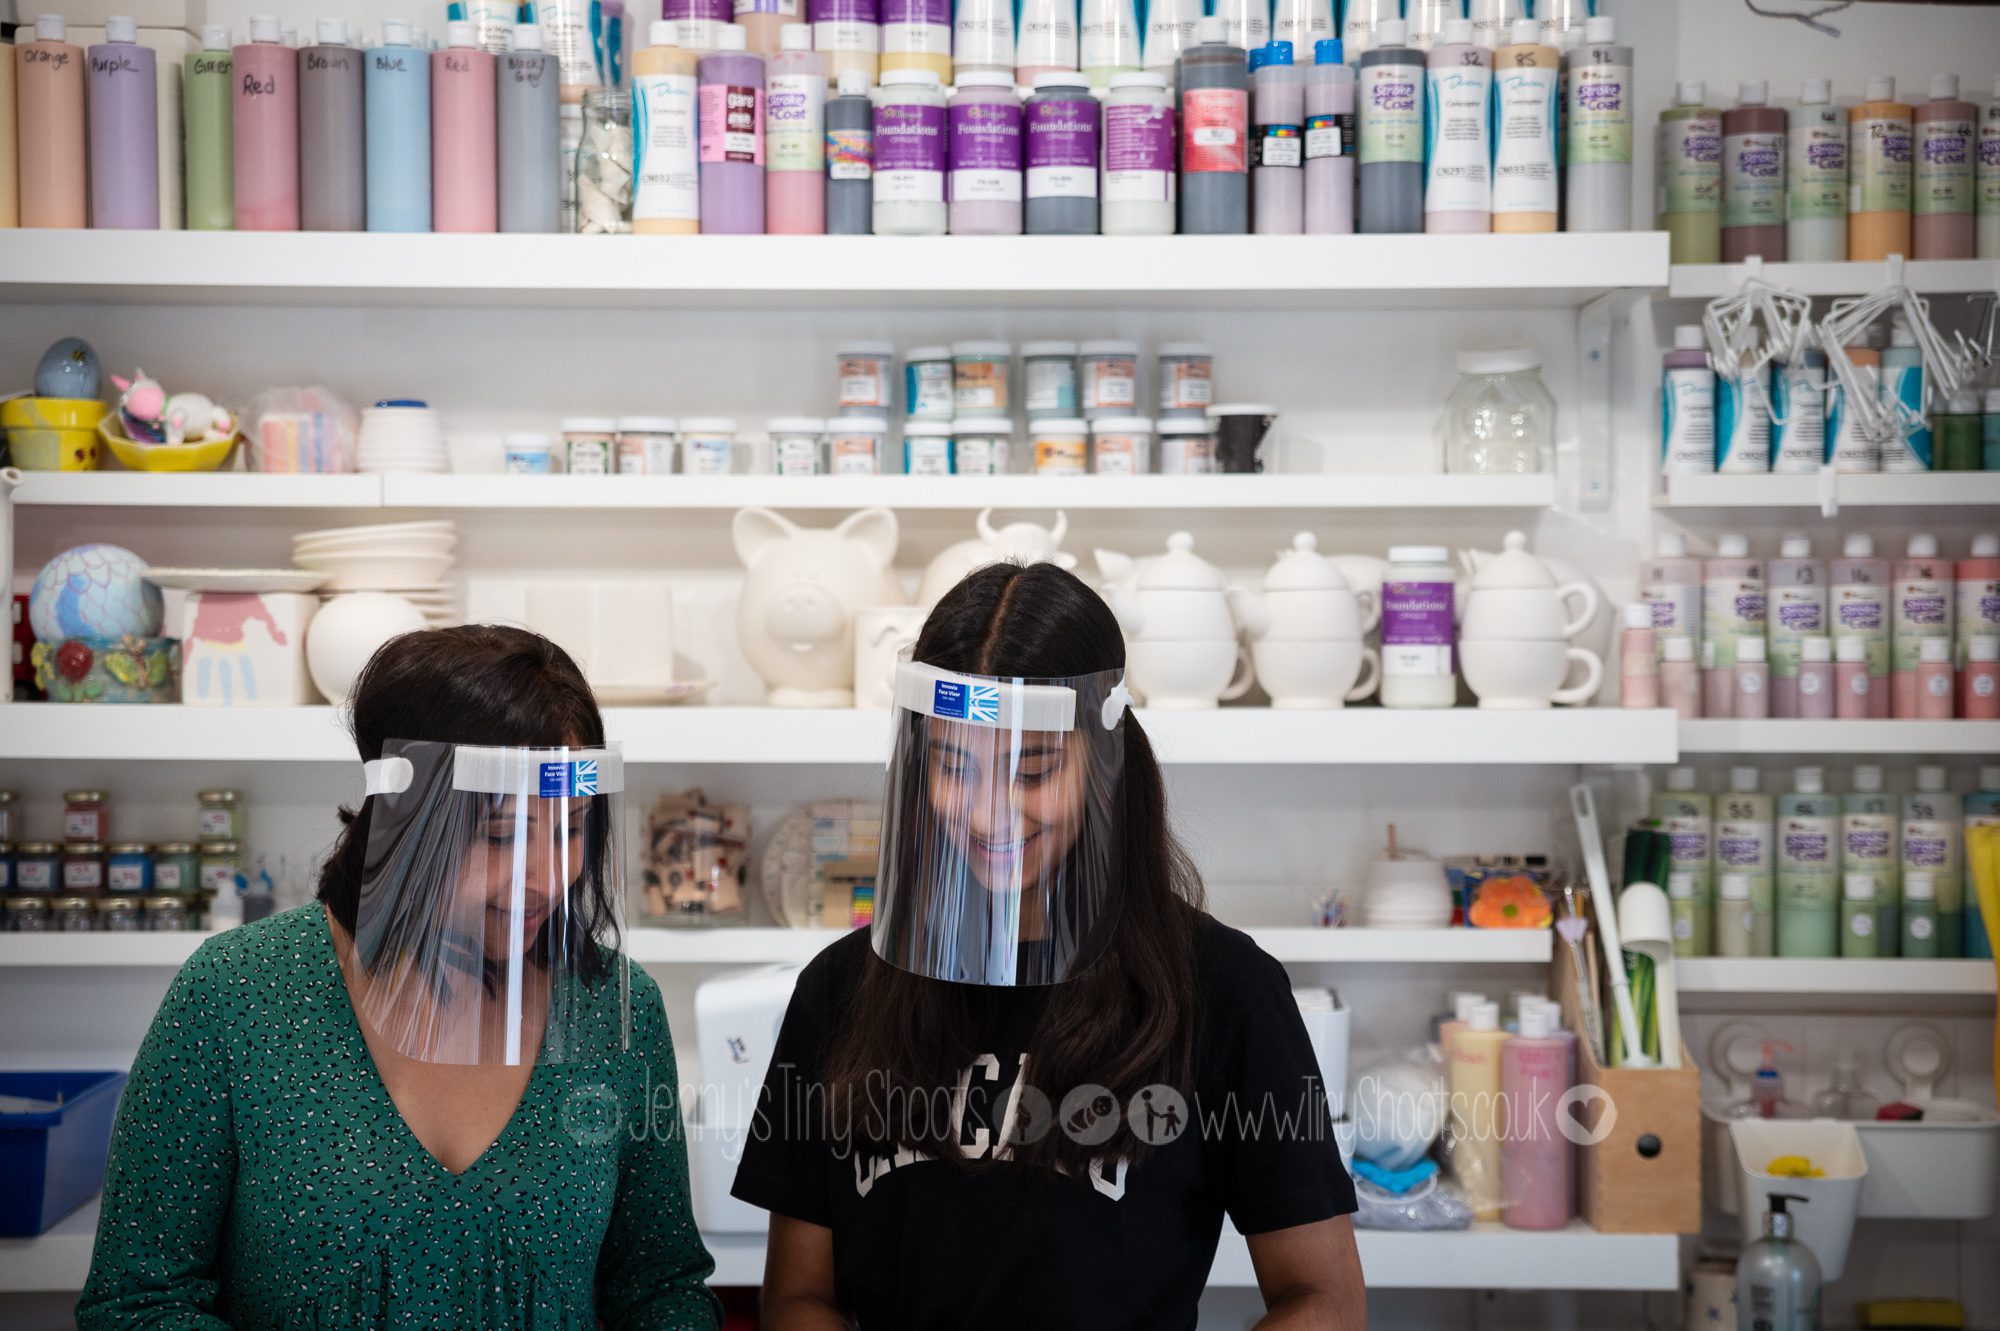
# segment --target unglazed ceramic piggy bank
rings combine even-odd
[[[770,510],[754,508],[738,511],[731,528],[736,552],[748,570],[737,613],[738,638],[746,660],[765,682],[771,706],[841,707],[853,704],[854,656],[853,617],[859,607],[901,605],[907,601],[892,565],[898,538],[896,519],[891,511],[878,508],[858,511],[830,530],[802,528]]]
[[[947,591],[969,573],[988,564],[1006,561],[1019,563],[1054,562],[1066,570],[1075,568],[1075,557],[1059,549],[1067,531],[1066,515],[1058,511],[1053,527],[1045,528],[1029,522],[1010,523],[996,528],[991,521],[992,509],[981,511],[976,522],[977,537],[947,547],[927,566],[917,597],[917,605],[927,609],[935,606]]]

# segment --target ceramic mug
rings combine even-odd
[[[1131,689],[1143,698],[1147,707],[1162,710],[1204,710],[1243,696],[1255,681],[1249,651],[1233,639],[1188,641],[1138,641],[1128,646],[1128,682]]]
[[[1581,616],[1565,621],[1567,607],[1559,592],[1543,589],[1475,589],[1466,597],[1460,628],[1462,638],[1493,640],[1568,640],[1583,629],[1595,614],[1594,604]],[[1595,592],[1578,584],[1569,589],[1583,592],[1587,602],[1594,600]]]
[[[1314,710],[1340,708],[1345,702],[1363,700],[1375,690],[1380,681],[1380,658],[1375,649],[1366,647],[1357,639],[1342,641],[1275,641],[1267,639],[1252,644],[1251,653],[1258,679],[1269,696],[1274,710]],[[1357,683],[1365,668],[1366,679]]]
[[[1464,679],[1484,709],[1540,709],[1556,704],[1573,705],[1587,703],[1602,683],[1603,663],[1594,652],[1556,640],[1484,640],[1462,640],[1457,649]],[[1567,688],[1562,687],[1572,661],[1581,661],[1586,669],[1583,683]]]
[[[893,705],[894,677],[900,654],[913,645],[926,618],[926,611],[918,606],[862,607],[856,611],[854,624],[855,676],[855,706],[860,709],[887,710]]]

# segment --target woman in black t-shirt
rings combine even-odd
[[[1111,610],[1083,582],[1052,564],[987,566],[958,584],[931,614],[896,682],[896,750],[888,779],[873,926],[830,945],[799,975],[733,1192],[772,1213],[764,1282],[766,1331],[824,1328],[1193,1328],[1225,1214],[1245,1236],[1270,1327],[1362,1328],[1367,1312],[1350,1221],[1355,1193],[1337,1152],[1316,1062],[1283,968],[1246,937],[1204,914],[1200,879],[1169,829],[1161,771],[1123,690],[1124,640]]]

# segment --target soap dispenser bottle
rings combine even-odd
[[[1849,1121],[1873,1121],[1879,1102],[1863,1090],[1860,1079],[1858,1055],[1852,1050],[1844,1049],[1835,1057],[1831,1086],[1816,1095],[1813,1101],[1813,1112],[1815,1117]]]
[[[1764,1216],[1764,1237],[1745,1249],[1738,1260],[1736,1302],[1738,1325],[1748,1331],[1821,1331],[1821,1276],[1818,1262],[1808,1246],[1793,1237],[1793,1221],[1786,1208],[1789,1202],[1804,1203],[1807,1199],[1789,1194],[1769,1193],[1770,1210]]]

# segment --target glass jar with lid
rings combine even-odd
[[[68,895],[52,899],[49,906],[49,931],[61,933],[92,932],[95,927],[94,899],[88,896]]]
[[[15,891],[14,880],[15,847],[10,841],[0,841],[0,896]]]
[[[94,789],[81,789],[64,792],[63,840],[67,843],[103,842],[109,839],[108,795],[103,791]]]
[[[155,846],[153,857],[153,888],[157,893],[193,894],[199,886],[199,849],[195,843],[171,842]]]
[[[0,790],[0,843],[10,843],[14,841],[17,833],[16,822],[18,803],[18,797],[14,791]]]
[[[39,933],[48,932],[50,925],[50,901],[48,897],[37,895],[23,895],[10,898],[5,902],[6,911],[5,924],[9,932]]]
[[[43,896],[52,894],[60,889],[62,848],[55,843],[45,842],[24,842],[16,845],[14,860],[14,891]]]
[[[106,848],[101,842],[77,842],[65,845],[62,856],[61,890],[67,894],[95,897],[104,891],[106,870]]]
[[[244,806],[241,792],[222,789],[202,791],[199,795],[198,833],[200,842],[229,841],[241,842],[247,839],[245,833]]]
[[[1542,473],[1553,469],[1556,405],[1540,376],[1540,354],[1531,348],[1516,347],[1457,353],[1460,378],[1446,402],[1442,428],[1445,471],[1452,474],[1486,475]]]
[[[186,931],[190,926],[188,899],[180,896],[161,894],[144,899],[144,926],[147,931],[160,932],[175,932]]]
[[[241,874],[239,843],[232,841],[210,841],[203,844],[199,853],[198,887],[202,894],[210,894],[236,890],[237,881]]]
[[[142,894],[153,890],[153,848],[145,843],[115,843],[109,847],[104,884],[110,893]]]
[[[103,932],[122,933],[140,932],[143,928],[144,922],[139,899],[134,897],[112,895],[97,901],[98,928]]]

